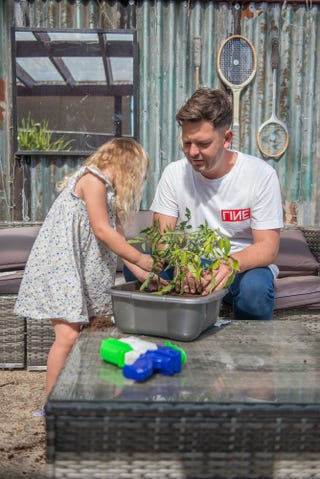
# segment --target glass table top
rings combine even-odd
[[[49,398],[50,403],[99,402],[179,403],[260,404],[266,403],[278,405],[285,404],[315,405],[320,403],[320,323],[315,321],[282,320],[274,321],[233,321],[219,328],[214,327],[204,333],[197,339],[191,342],[171,341],[184,349],[188,358],[180,373],[170,376],[156,374],[142,383],[125,379],[120,368],[105,362],[100,357],[100,345],[102,340],[111,337],[120,338],[130,336],[121,332],[114,326],[105,331],[83,331],[69,356],[64,368]],[[163,346],[165,339],[140,335],[139,337]]]

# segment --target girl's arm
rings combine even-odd
[[[109,249],[122,258],[138,266],[146,271],[150,271],[153,265],[153,261],[150,255],[143,254],[135,248],[127,243],[123,236],[116,231],[110,224],[106,202],[106,187],[103,180],[91,173],[86,173],[79,181],[77,185],[76,192],[85,202],[91,226],[96,237],[106,245]]]
[[[135,277],[138,280],[142,283],[148,278],[149,274],[149,272],[145,271],[135,264],[129,262],[125,260],[122,261],[125,265],[131,272]],[[153,280],[149,283],[148,290],[151,291],[157,291],[158,287],[158,276],[156,275]],[[118,218],[116,223],[118,232],[125,238],[125,233],[122,225]],[[160,278],[160,281],[163,286],[168,285],[168,281],[164,280],[165,279]]]

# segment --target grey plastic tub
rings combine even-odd
[[[165,337],[183,341],[190,341],[196,338],[204,331],[215,324],[218,317],[222,299],[226,291],[216,292],[206,296],[183,297],[166,295],[162,296],[138,291],[140,283],[136,281],[115,286],[110,289],[112,298],[114,319],[116,325],[122,332],[134,334],[140,334]]]

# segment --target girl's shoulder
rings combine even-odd
[[[99,168],[92,166],[84,165],[75,173],[71,179],[71,187],[74,186],[81,177],[89,172],[93,174],[103,180],[108,187],[112,188],[112,185],[110,181],[102,172]]]

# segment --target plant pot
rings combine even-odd
[[[195,339],[205,330],[214,325],[218,318],[222,299],[226,293],[226,289],[220,292],[215,292],[206,296],[184,296],[159,295],[139,291],[140,283],[135,281],[112,287],[110,291],[112,297],[113,311],[116,326],[124,333],[149,335],[154,336],[159,336],[182,341],[190,341]]]

